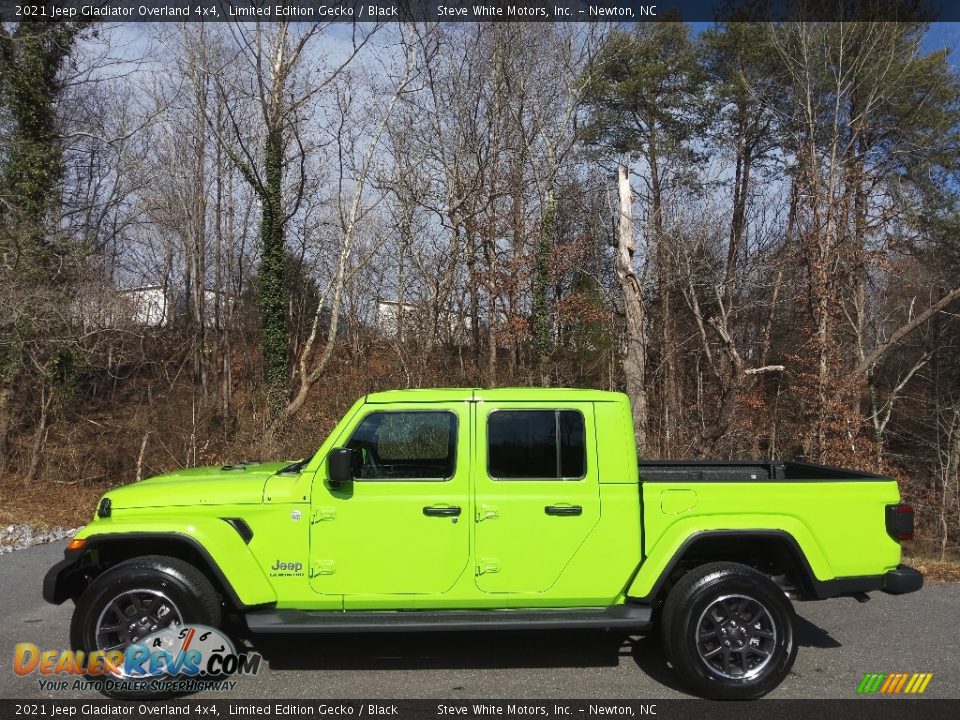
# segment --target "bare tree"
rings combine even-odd
[[[310,46],[330,28],[329,24],[292,25],[281,22],[270,30],[258,23],[251,29],[240,23],[232,30],[237,49],[235,59],[244,63],[252,82],[243,88],[238,98],[237,88],[227,85],[218,67],[208,69],[222,97],[235,99],[226,106],[231,133],[218,136],[223,150],[234,162],[257,195],[261,204],[259,286],[259,306],[262,326],[261,337],[271,418],[275,419],[284,414],[287,405],[289,348],[287,316],[289,300],[286,284],[285,236],[287,224],[300,208],[306,187],[307,151],[301,133],[304,112],[320,93],[350,64],[376,31],[376,27],[358,32],[344,56],[321,66],[319,71],[307,67]],[[292,173],[294,186],[288,189],[285,182]],[[259,132],[252,132],[251,122],[255,122]],[[319,73],[321,77],[311,77],[311,70]],[[208,123],[215,132],[219,129]]]
[[[337,338],[344,288],[350,274],[358,268],[350,270],[349,266],[362,222],[371,209],[367,202],[367,190],[379,151],[381,141],[394,108],[416,77],[417,71],[413,61],[413,52],[405,46],[405,57],[391,97],[380,109],[380,115],[373,127],[365,128],[358,123],[357,111],[353,106],[353,91],[349,79],[338,91],[338,115],[335,131],[340,169],[339,178],[340,191],[338,195],[339,251],[333,276],[322,296],[307,339],[296,361],[297,391],[283,409],[282,420],[290,419],[304,405],[311,389],[322,376],[333,354]],[[329,298],[329,326],[319,356],[314,358],[315,349],[320,331],[320,321],[325,302]],[[369,117],[370,106],[359,111]],[[346,190],[352,185],[352,194]]]
[[[631,187],[628,167],[621,162],[617,167],[618,197],[617,248],[615,263],[616,275],[621,287],[626,321],[625,334],[625,351],[623,361],[623,371],[626,390],[632,404],[634,426],[639,453],[646,450],[647,405],[646,382],[647,330],[642,286],[638,278],[634,262],[636,247],[633,231],[632,218],[633,191]]]

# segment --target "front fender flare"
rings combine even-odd
[[[89,551],[118,543],[149,542],[158,546],[151,554],[163,554],[164,544],[176,543],[188,545],[205,561],[206,567],[197,568],[212,574],[236,608],[243,609],[275,603],[277,599],[274,591],[240,534],[223,518],[206,518],[182,523],[158,520],[150,521],[93,523],[77,534],[74,539],[87,540],[82,553],[68,552],[63,561],[53,567],[44,580],[44,597],[50,602],[62,602],[69,594],[70,583]]]

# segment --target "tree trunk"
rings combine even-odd
[[[481,343],[479,301],[479,285],[478,272],[476,268],[478,253],[475,231],[472,220],[466,222],[465,229],[468,252],[467,261],[470,327],[472,350],[475,371],[479,376],[480,368]]]
[[[45,384],[41,384],[40,393],[40,416],[35,432],[28,469],[26,476],[27,482],[35,479],[39,469],[49,431],[49,411],[52,405],[53,393]]]
[[[556,223],[556,202],[551,192],[547,199],[541,225],[536,255],[533,301],[533,327],[534,347],[537,364],[537,372],[542,386],[549,386],[550,380],[548,365],[552,350],[549,303],[548,293],[550,282],[550,262]]]
[[[487,350],[485,374],[485,383],[487,387],[495,387],[497,382],[496,378],[497,356],[497,289],[496,276],[497,268],[496,255],[494,246],[495,238],[491,235],[492,229],[488,229],[488,236],[484,241],[483,246],[486,265],[485,284],[488,306],[487,333]]]
[[[268,407],[271,419],[276,418],[285,406],[288,380],[288,336],[286,320],[287,294],[285,278],[282,188],[284,155],[282,131],[279,127],[269,127],[267,133],[265,152],[266,178],[261,199],[262,205],[261,235],[262,251],[259,274],[262,335],[261,344],[263,353],[268,397]]]
[[[746,206],[749,189],[750,175],[752,160],[750,146],[738,148],[736,163],[735,178],[727,262],[724,283],[724,313],[728,312],[732,305],[732,301],[737,261],[742,244],[746,226]]]
[[[647,345],[646,336],[646,317],[641,288],[633,263],[635,248],[632,225],[632,194],[628,169],[623,163],[617,168],[619,205],[617,252],[615,260],[615,272],[622,291],[626,321],[625,334],[626,341],[623,362],[623,373],[626,392],[631,402],[634,427],[638,452],[645,453],[647,438],[646,433],[648,408],[645,382]]]
[[[13,394],[7,380],[2,380],[0,383],[0,472],[5,471],[9,450],[9,439],[10,431],[13,425],[12,419],[13,405],[11,401]]]
[[[654,243],[657,269],[658,295],[661,309],[660,318],[660,350],[663,357],[661,382],[662,428],[660,453],[662,457],[669,457],[672,452],[676,429],[679,424],[679,409],[676,396],[676,358],[671,301],[671,293],[673,266],[668,245],[663,233],[663,207],[662,180],[657,162],[657,153],[655,140],[651,138],[649,159],[650,171],[651,203],[650,226]]]
[[[205,354],[205,348],[207,335],[205,302],[206,276],[206,213],[207,209],[206,188],[206,135],[201,132],[196,140],[195,155],[193,217],[191,239],[192,245],[191,252],[193,267],[193,285],[189,290],[193,295],[192,307],[193,311],[190,323],[193,330],[194,356],[194,382],[201,385],[204,398],[207,392],[207,364]],[[198,127],[203,127],[207,111],[206,104],[206,94],[201,86],[196,89],[196,122]]]

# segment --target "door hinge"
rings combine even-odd
[[[335,566],[336,564],[334,560],[320,560],[314,562],[311,567],[310,577],[312,578],[322,575],[331,575],[335,573]]]
[[[325,507],[319,507],[314,509],[312,515],[312,523],[316,523],[328,520],[333,520],[336,516],[336,508],[331,506],[327,506]]]
[[[498,573],[500,570],[500,563],[498,559],[492,558],[478,558],[476,569],[476,575],[479,576],[490,573]]]
[[[499,518],[499,509],[494,506],[482,504],[478,506],[476,514],[476,522],[479,523],[485,520]]]

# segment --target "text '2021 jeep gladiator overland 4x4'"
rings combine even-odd
[[[95,517],[72,541],[64,559],[44,578],[44,597],[50,602],[76,601],[70,642],[86,652],[129,645],[148,629],[115,621],[139,607],[137,593],[148,593],[154,624],[197,623],[217,627],[226,613],[242,615],[251,634],[516,629],[614,628],[646,633],[658,625],[673,666],[695,693],[712,698],[756,698],[773,689],[788,673],[796,655],[791,598],[816,599],[876,591],[907,593],[922,587],[921,573],[900,565],[900,541],[913,535],[913,510],[901,504],[897,484],[886,477],[801,463],[637,462],[629,399],[618,393],[568,389],[397,390],[368,395],[354,404],[313,457],[297,462],[234,465],[174,472],[110,491],[100,502]]]

